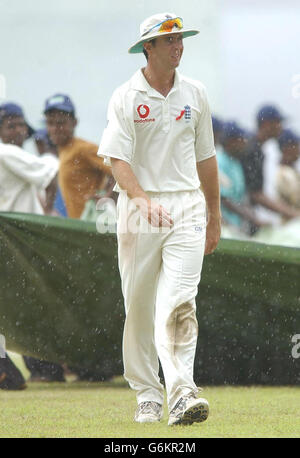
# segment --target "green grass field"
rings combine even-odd
[[[163,438],[291,438],[300,437],[300,387],[205,387],[203,395],[207,398],[210,404],[210,416],[206,422],[185,427],[181,426],[167,427],[168,418],[166,408],[163,420],[157,424],[137,424],[132,420],[136,406],[135,395],[121,378],[116,378],[110,383],[93,383],[87,384],[82,382],[64,383],[29,383],[26,390],[13,392],[0,390],[0,437],[13,438]]]

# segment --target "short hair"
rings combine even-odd
[[[144,47],[143,48],[143,53],[147,61],[148,61],[148,54]]]
[[[148,61],[148,54],[144,47],[143,48],[143,54],[144,54],[147,61]],[[156,38],[152,39],[154,40],[149,40],[148,43],[150,42],[154,44],[155,45]]]

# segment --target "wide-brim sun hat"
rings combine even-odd
[[[160,13],[152,16],[144,20],[140,26],[140,36],[139,40],[130,47],[128,51],[130,53],[143,53],[143,44],[157,37],[177,33],[181,33],[184,38],[198,34],[200,30],[192,29],[185,29],[183,26],[183,20],[174,13]]]

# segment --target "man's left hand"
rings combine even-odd
[[[219,217],[209,216],[206,231],[206,232],[205,255],[213,253],[213,252],[216,248],[220,239],[221,233],[221,217]]]

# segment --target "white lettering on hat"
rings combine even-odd
[[[52,105],[52,104],[63,103],[64,103],[65,99],[63,96],[55,96],[51,98],[48,103]]]

